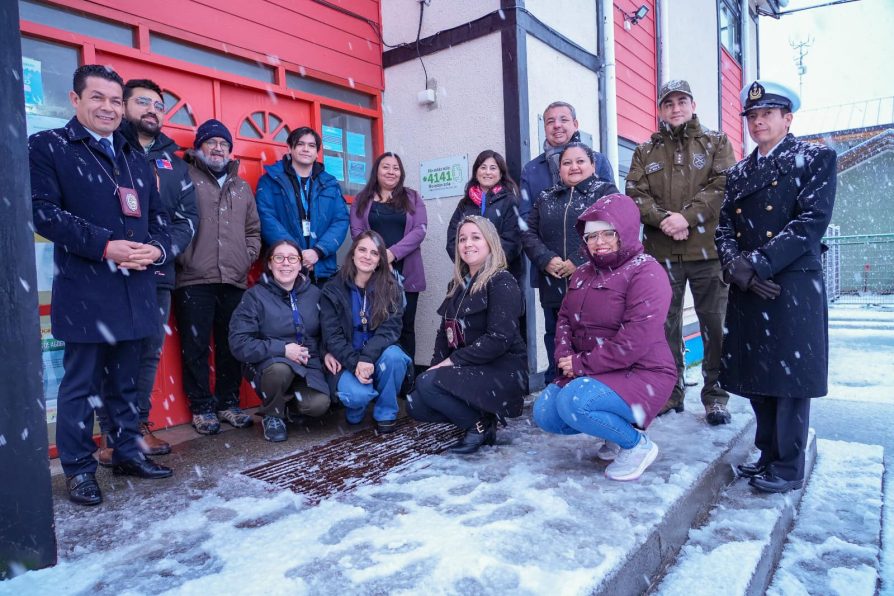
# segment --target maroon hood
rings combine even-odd
[[[589,259],[598,268],[616,268],[635,256],[641,254],[644,250],[639,238],[640,234],[640,211],[632,198],[619,193],[603,196],[580,215],[575,226],[577,232],[583,238],[584,229],[587,221],[604,221],[610,223],[619,234],[619,250],[615,253],[599,256],[595,256],[585,249]]]

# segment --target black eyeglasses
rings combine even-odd
[[[295,264],[299,263],[301,259],[298,255],[291,255],[287,256],[279,254],[271,256],[271,260],[277,264],[281,264],[285,261],[288,261],[289,264]]]
[[[152,100],[151,98],[143,96],[139,97],[132,97],[133,101],[138,105],[142,107],[154,107],[155,110],[160,113],[165,113],[165,107],[164,103]]]

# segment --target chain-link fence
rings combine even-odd
[[[894,233],[884,234],[841,236],[837,226],[830,226],[824,241],[829,249],[823,256],[823,263],[827,292],[829,301],[841,304],[894,304]]]

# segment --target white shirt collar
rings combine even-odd
[[[760,154],[760,150],[758,148],[758,159],[769,157],[773,154],[773,153],[785,139],[787,137],[783,136],[783,138],[778,142],[768,151],[766,155],[762,155]]]
[[[114,143],[113,134],[105,136],[101,135],[86,127],[84,127],[85,129],[97,142],[104,138],[108,140],[112,145],[114,149]]]

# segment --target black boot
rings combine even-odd
[[[450,448],[449,451],[456,454],[471,454],[475,452],[483,445],[494,445],[496,436],[496,425],[493,417],[485,417],[478,420],[474,426],[467,430],[462,440],[458,443]]]

